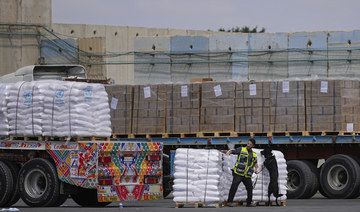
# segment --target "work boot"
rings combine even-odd
[[[256,207],[256,204],[252,202],[252,203],[246,205],[246,207]]]
[[[224,206],[231,207],[235,207],[237,205],[233,202],[226,202],[228,203]]]

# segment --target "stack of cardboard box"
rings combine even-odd
[[[133,85],[110,85],[105,87],[108,94],[110,109],[111,121],[112,133],[117,134],[131,134],[132,115],[133,95]]]
[[[199,132],[200,106],[200,91],[201,83],[192,83],[190,84],[167,84],[167,91],[166,124],[166,133],[194,133]]]
[[[340,86],[341,92],[340,90],[341,100],[341,130],[344,131],[359,131],[360,129],[360,81],[358,80],[341,80],[340,82]]]
[[[265,132],[270,130],[270,82],[236,82],[236,92],[235,115],[235,131],[240,132]]]
[[[325,80],[289,81],[257,82],[213,82],[170,84],[144,85],[114,85],[106,86],[111,112],[112,131],[116,134],[186,133],[207,132],[298,132],[307,131],[311,132],[328,131],[360,131],[360,80]]]
[[[201,102],[200,125],[200,132],[207,132],[234,131],[234,113],[235,91],[235,82],[203,82],[201,88]]]
[[[283,131],[298,132],[305,131],[305,111],[304,88],[304,81],[276,81],[270,83],[270,131],[275,132],[285,132]]]
[[[306,114],[306,130],[314,132],[319,131],[338,131],[342,130],[341,111],[341,98],[340,93],[341,89],[341,80],[312,80],[310,81],[305,81],[305,92]]]
[[[167,85],[163,84],[153,85],[138,85],[134,86],[133,116],[132,133],[137,134],[146,134],[144,133],[152,134],[165,133],[165,123],[166,101],[166,91]]]

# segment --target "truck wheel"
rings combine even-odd
[[[15,163],[2,159],[0,161],[4,162],[6,164],[10,171],[13,182],[13,188],[11,196],[7,203],[2,207],[9,207],[16,203],[20,198],[20,196],[18,190],[19,190],[18,186],[18,182],[19,168]]]
[[[320,194],[324,196],[325,197],[329,198],[322,188],[322,187],[320,183],[319,190]],[[323,167],[323,164],[322,164],[319,169],[319,173],[320,173]],[[319,184],[320,182],[320,176],[319,178]]]
[[[357,162],[360,167],[360,158],[354,155],[348,155]],[[352,198],[356,198],[360,196],[360,187],[359,189],[359,193],[355,196]]]
[[[309,194],[312,188],[313,182],[313,175],[310,169],[307,164],[303,161],[297,160],[292,160],[287,162],[288,177],[287,188],[288,186],[287,194],[287,198],[292,199],[299,199],[306,198]]]
[[[0,207],[5,207],[12,196],[13,194],[13,180],[12,176],[11,171],[7,165],[2,161],[0,161]]]
[[[319,171],[315,165],[315,164],[309,161],[305,160],[304,161],[311,171],[312,179],[312,185],[310,191],[302,198],[310,198],[314,196],[318,190],[319,188],[320,183],[319,182]]]
[[[330,198],[345,198],[343,199],[353,198],[357,196],[359,192],[360,182],[360,168],[358,164],[354,159],[347,155],[338,154],[340,155],[335,155],[329,158],[324,164],[320,174],[320,182],[323,190],[326,195]]]
[[[55,166],[49,160],[41,158],[37,158],[29,161],[20,169],[19,178],[19,190],[21,198],[27,205],[34,207],[39,207],[43,206],[45,207],[49,207],[53,206],[59,197],[60,184]]]
[[[79,205],[83,207],[104,207],[107,205],[111,203],[112,202],[98,202],[97,194],[97,190],[95,189],[86,189],[79,187],[78,190],[78,192],[74,194],[71,194],[72,199]]]

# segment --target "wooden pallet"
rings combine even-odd
[[[84,136],[86,137],[72,137],[72,141],[73,140],[78,142],[79,141],[110,141],[110,137],[105,137],[89,136],[90,137]]]
[[[166,137],[164,133],[133,133],[135,134],[131,134],[131,138],[137,138],[141,139],[145,138],[149,139],[154,138],[164,138]]]
[[[222,204],[223,203],[215,202],[176,202],[175,204],[175,208],[181,208],[185,206],[185,205],[189,205],[195,207],[195,208],[199,208],[205,206],[212,206],[216,208],[221,208]]]
[[[197,133],[195,132],[191,133],[165,133],[163,134],[163,138],[195,138],[197,137]]]
[[[44,141],[63,141],[61,142],[66,141],[69,139],[66,137],[57,137],[45,136],[43,137]]]
[[[335,135],[344,136],[352,136],[359,135],[360,132],[335,131],[287,131],[265,132],[235,132],[227,131],[221,132],[204,132],[182,133],[138,133],[120,134],[116,133],[112,134],[112,138],[116,139],[123,138],[145,138],[149,139],[154,138],[193,138],[216,137],[272,137],[278,137],[285,136],[283,137],[298,136],[337,136]]]
[[[113,133],[112,136],[112,138],[116,139],[123,138],[135,138],[134,134],[128,133],[130,134],[123,134]]]
[[[237,137],[237,133],[230,131],[220,131],[218,132],[197,132],[196,135],[198,137]]]
[[[9,140],[12,141],[18,140],[23,141],[42,141],[45,139],[41,136],[33,136],[35,137],[27,136],[9,136]]]
[[[277,206],[276,201],[270,201],[270,203],[269,203],[266,201],[258,201],[254,203],[257,205],[255,206]],[[234,202],[236,205],[237,206],[246,206],[247,201],[234,201]],[[286,206],[286,201],[278,201],[280,204],[280,206]],[[225,206],[227,204],[226,200],[223,204]]]
[[[339,136],[354,136],[359,135],[360,132],[354,132],[356,131],[352,132],[344,131],[339,131]]]

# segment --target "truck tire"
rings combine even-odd
[[[329,158],[324,164],[320,174],[320,183],[324,192],[328,197],[333,199],[337,198],[342,199],[347,199],[356,197],[358,195],[360,186],[360,168],[358,163],[354,159],[347,155],[339,154],[340,155],[335,155]]]
[[[7,165],[2,161],[0,161],[0,207],[5,207],[9,201],[13,194],[13,185],[14,185],[12,176],[11,171]]]
[[[320,175],[319,171],[315,165],[315,164],[309,161],[305,160],[304,161],[311,171],[312,179],[312,185],[310,191],[302,198],[310,198],[314,196],[317,192],[319,188],[320,183],[319,180],[319,175]]]
[[[354,155],[348,155],[357,162],[360,167],[360,158]],[[356,198],[360,196],[360,187],[359,189],[359,193],[355,196],[352,198]]]
[[[322,188],[321,184],[320,183],[319,190],[320,194],[324,196],[325,197],[329,198]],[[323,165],[321,165],[319,169],[319,172],[320,174],[323,167]],[[319,177],[319,184],[320,182],[320,175]]]
[[[49,207],[54,206],[59,197],[60,184],[55,166],[53,163],[46,159],[41,158],[37,158],[29,161],[20,169],[19,178],[19,190],[21,199],[28,205],[34,207]]]
[[[288,177],[288,181],[287,186],[288,187],[287,194],[287,198],[292,199],[301,199],[305,198],[310,195],[309,194],[312,188],[313,182],[313,175],[309,167],[304,161],[296,160],[292,160],[287,162]]]
[[[8,167],[10,171],[12,179],[13,179],[13,188],[11,196],[7,203],[2,207],[9,207],[16,203],[20,198],[18,184],[19,167],[14,163],[10,161],[2,159],[0,161],[4,162]]]
[[[98,202],[97,194],[97,190],[95,189],[87,189],[79,187],[78,190],[78,192],[74,194],[71,194],[72,199],[79,205],[83,207],[104,207],[112,202]]]

